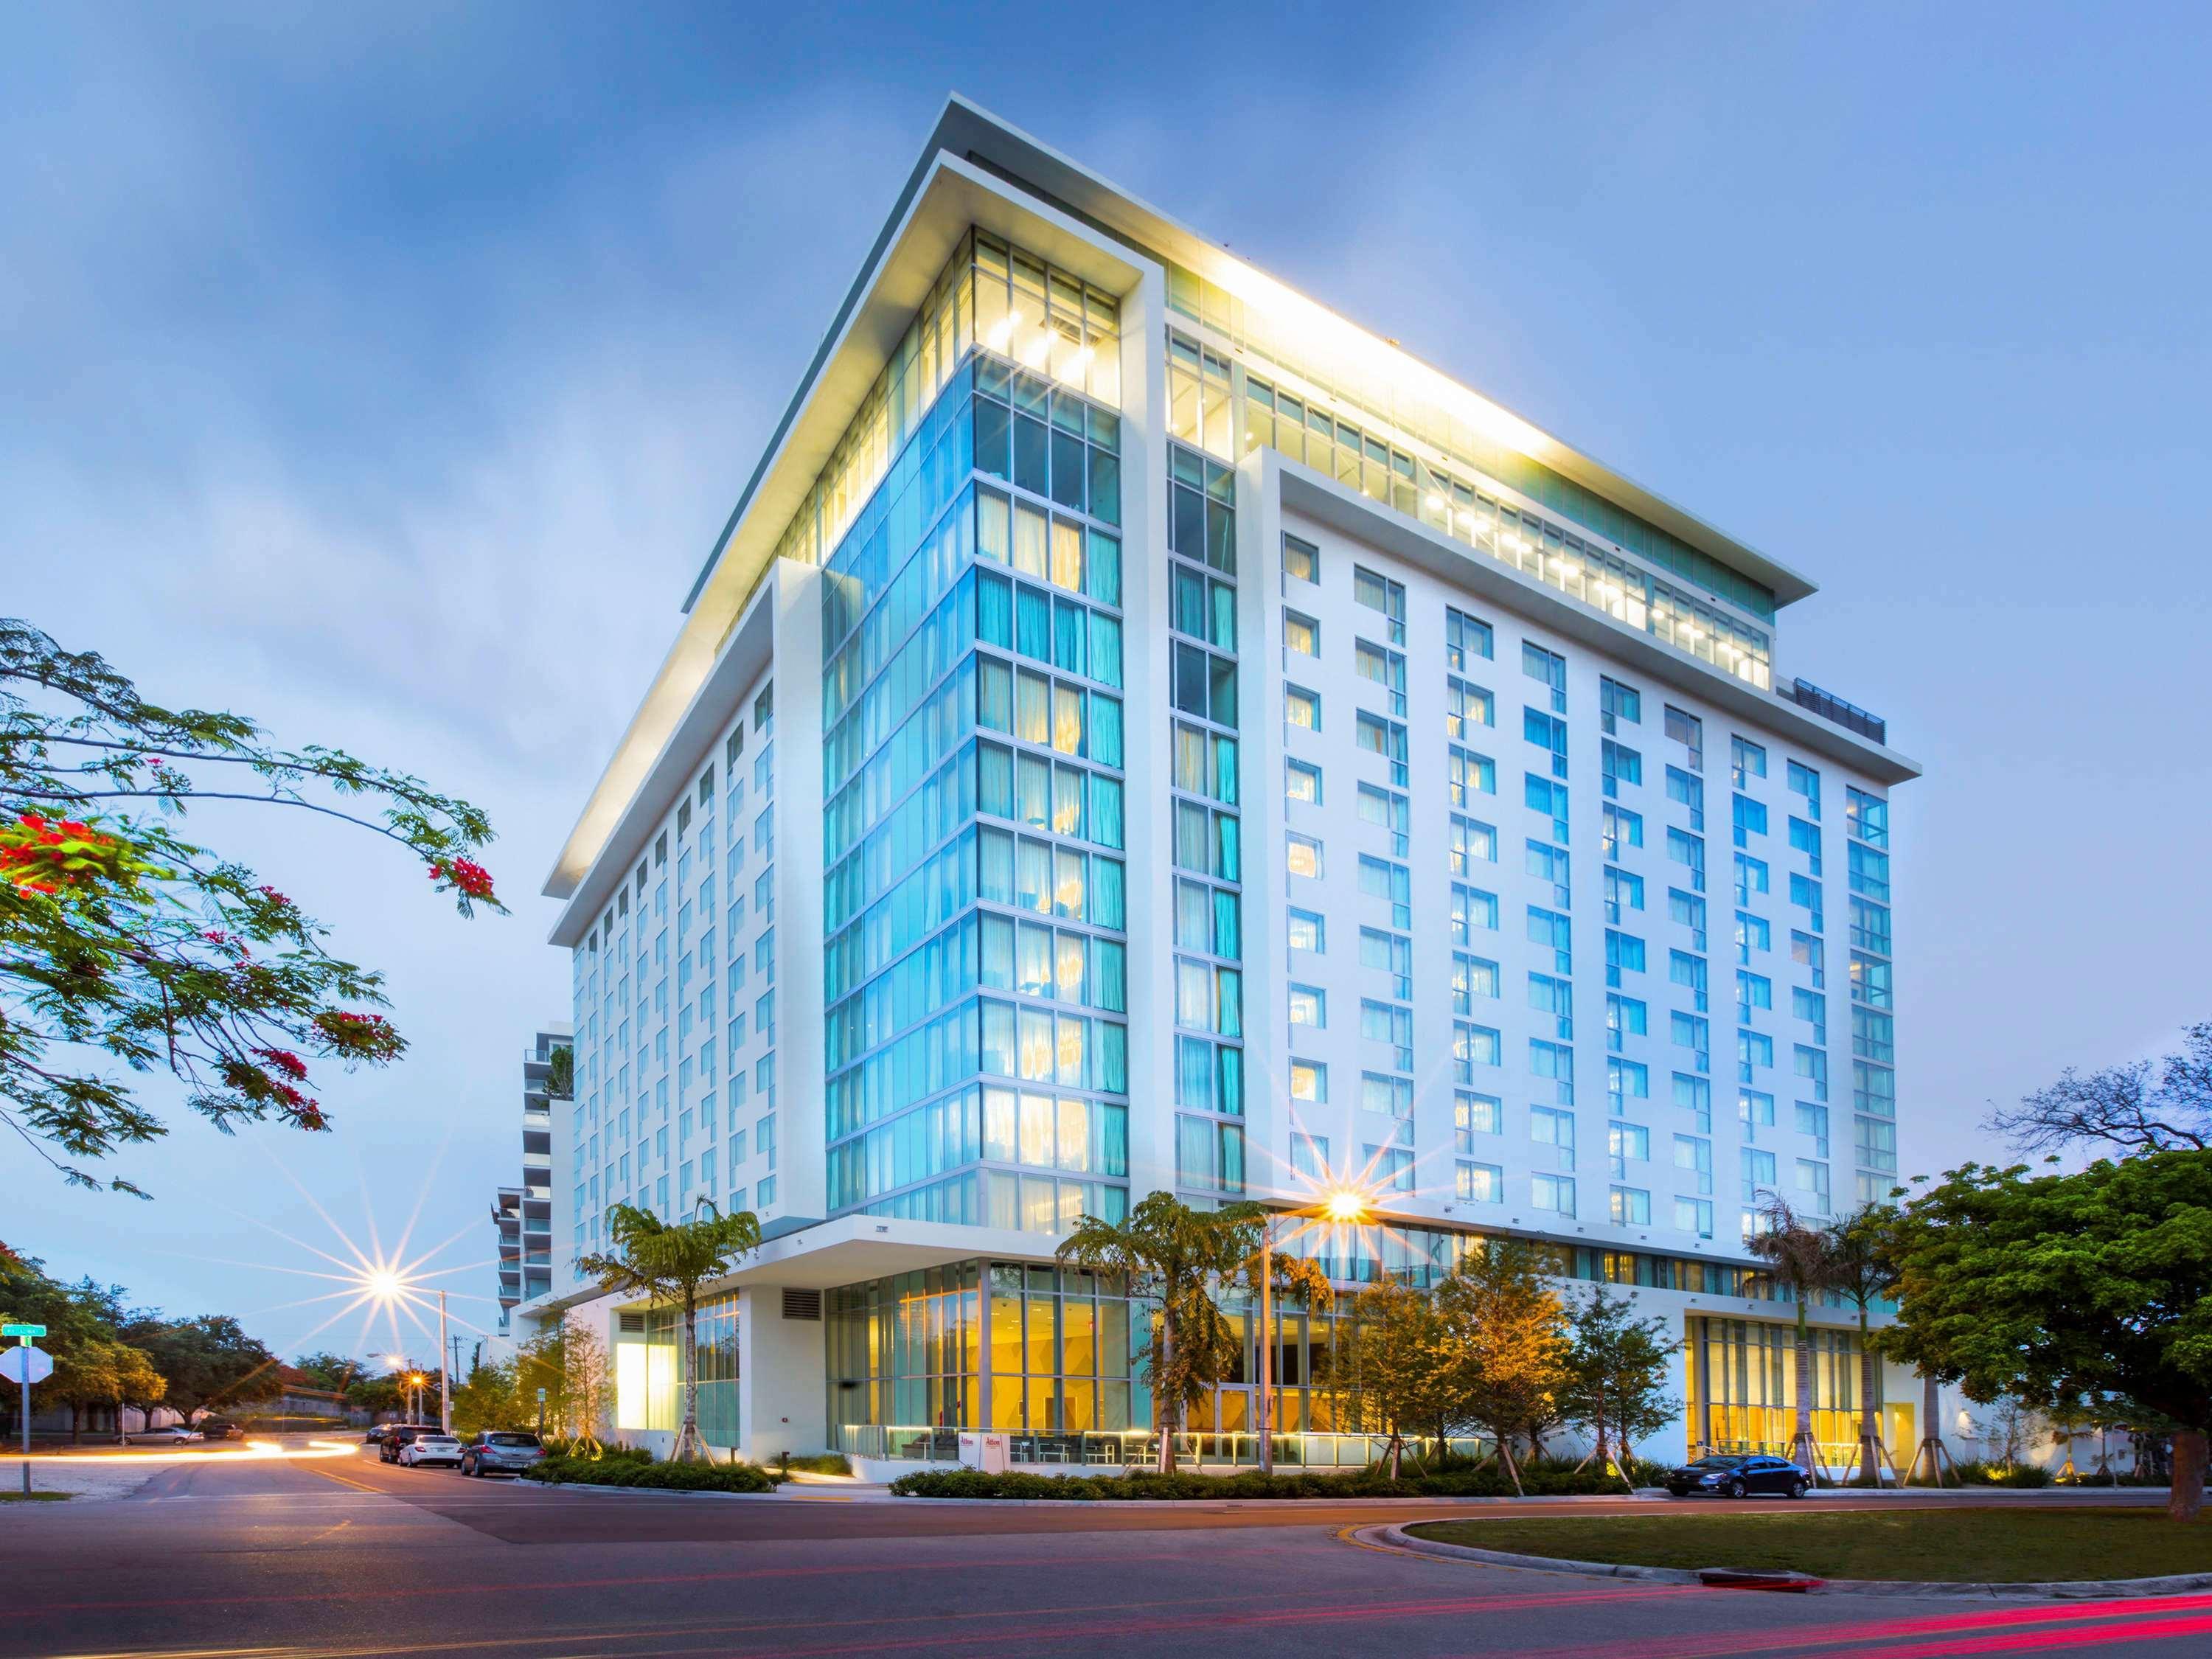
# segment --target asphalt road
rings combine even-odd
[[[1761,1655],[1881,1655],[1886,1659],[2036,1650],[2178,1656],[2212,1651],[2212,1595],[2124,1603],[2033,1603],[1789,1597],[1628,1583],[1437,1561],[1359,1546],[1341,1534],[1407,1510],[1378,1504],[1074,1509],[864,1503],[837,1494],[746,1501],[680,1495],[556,1491],[387,1467],[360,1462],[179,1465],[124,1500],[0,1508],[0,1655],[194,1655],[199,1659],[308,1659],[308,1656],[969,1656],[1090,1655],[1103,1649],[1173,1656],[1540,1655],[1547,1659],[1704,1659]]]

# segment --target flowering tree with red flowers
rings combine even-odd
[[[181,837],[178,826],[195,802],[220,799],[331,816],[390,840],[420,860],[435,892],[451,894],[465,918],[481,906],[501,911],[489,873],[473,857],[493,836],[487,817],[473,805],[332,749],[278,750],[244,716],[150,703],[96,653],[68,652],[29,624],[0,617],[0,1119],[74,1184],[145,1194],[124,1179],[98,1180],[80,1164],[161,1136],[167,1127],[135,1094],[128,1074],[168,1072],[185,1082],[188,1106],[220,1128],[273,1119],[307,1131],[329,1127],[313,1090],[313,1065],[376,1066],[397,1060],[406,1043],[383,1016],[382,975],[330,954],[315,920],[248,869]]]

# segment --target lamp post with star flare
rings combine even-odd
[[[1324,1223],[1334,1227],[1359,1227],[1373,1220],[1374,1196],[1363,1187],[1348,1182],[1329,1187],[1306,1205],[1267,1215],[1261,1222],[1259,1288],[1259,1334],[1262,1355],[1256,1415],[1261,1470],[1266,1476],[1273,1474],[1273,1422],[1278,1351],[1274,1328],[1273,1271],[1273,1225],[1278,1214],[1304,1221]]]

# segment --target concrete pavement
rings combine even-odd
[[[125,1654],[222,1656],[455,1655],[1061,1655],[1140,1648],[1147,1656],[1376,1655],[1376,1659],[1499,1653],[1702,1659],[1704,1656],[1816,1653],[1918,1656],[2055,1647],[2110,1653],[2191,1653],[2212,1649],[2212,1596],[2112,1607],[1958,1608],[1958,1603],[1847,1603],[1570,1578],[1358,1548],[1342,1534],[1406,1510],[1372,1504],[1059,1508],[859,1502],[835,1493],[751,1502],[659,1494],[564,1492],[385,1467],[368,1461],[185,1466],[162,1470],[135,1496],[95,1505],[10,1506],[0,1513],[0,1656]]]

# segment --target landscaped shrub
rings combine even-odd
[[[1955,1464],[1955,1471],[1963,1485],[2036,1489],[2051,1486],[2055,1480],[2052,1472],[2040,1465],[1991,1463],[1975,1459]]]
[[[933,1498],[1072,1499],[1079,1501],[1207,1500],[1265,1498],[1318,1499],[1430,1496],[1514,1496],[1514,1487],[1502,1468],[1493,1462],[1469,1470],[1406,1476],[1394,1482],[1379,1467],[1343,1474],[1285,1471],[1270,1477],[1251,1469],[1226,1476],[1184,1473],[1165,1477],[1152,1470],[1133,1469],[1126,1476],[1048,1476],[1014,1471],[995,1475],[973,1470],[921,1471],[901,1476],[889,1488],[895,1495]],[[1576,1474],[1572,1464],[1540,1460],[1522,1472],[1522,1485],[1530,1494],[1553,1496],[1622,1492],[1620,1480],[1592,1466]],[[1632,1465],[1632,1477],[1645,1484],[1653,1472],[1650,1466]]]
[[[818,1455],[782,1455],[776,1460],[779,1470],[787,1474],[791,1471],[848,1476],[854,1473],[849,1457],[844,1453],[830,1452]]]

